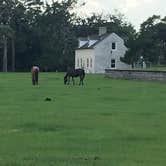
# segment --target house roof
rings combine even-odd
[[[78,49],[91,49],[95,47],[93,46],[95,46],[102,41],[111,34],[104,34],[100,36],[95,35],[91,36],[90,36],[86,38],[81,38],[78,40],[83,41],[84,41],[84,44],[77,48]]]

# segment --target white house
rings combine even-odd
[[[124,57],[126,50],[127,52],[127,48],[124,44],[124,40],[116,34],[115,33],[107,34],[105,28],[104,30],[103,27],[99,30],[99,35],[97,36],[92,36],[85,38],[79,38],[79,45],[77,49],[75,51],[75,68],[84,68],[87,74],[88,73],[104,73],[106,68],[117,69],[129,69],[132,67],[131,66],[125,63],[120,60],[120,57]]]

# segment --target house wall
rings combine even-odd
[[[94,47],[95,53],[95,73],[104,73],[106,68],[111,68],[111,59],[115,59],[115,69],[130,69],[131,67],[131,66],[124,63],[120,61],[120,57],[124,57],[125,53],[127,50],[127,48],[125,47],[123,39],[122,39],[117,35],[114,33],[112,33],[106,38]],[[116,44],[116,49],[114,50],[112,50],[112,42],[115,42]]]
[[[75,51],[75,69],[80,68],[84,68],[86,73],[94,73],[94,63],[95,59],[94,54],[94,50],[92,49],[79,49]],[[88,59],[89,63],[87,61]],[[82,65],[81,63],[82,60]]]

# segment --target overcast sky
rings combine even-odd
[[[92,13],[93,12],[102,12],[113,14],[115,13],[115,10],[117,10],[121,13],[125,15],[127,19],[127,21],[131,22],[135,27],[138,30],[141,23],[154,14],[159,15],[162,17],[166,16],[166,0],[81,0],[79,1],[86,2],[86,5],[80,8],[79,11],[80,12],[88,15]]]

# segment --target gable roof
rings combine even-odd
[[[109,33],[111,34],[106,33],[100,36],[96,35],[95,35],[87,37],[81,38],[79,38],[79,47],[76,48],[76,50],[85,49],[92,49],[98,44],[108,37],[108,36],[112,36],[117,38],[117,39],[122,41],[124,44],[124,39],[120,37],[120,36],[115,33]],[[126,48],[126,49],[128,48],[124,45]]]
[[[83,42],[85,43],[76,49],[91,49],[95,47],[93,46],[95,46],[102,41],[111,34],[103,34],[105,35],[97,36],[90,36],[86,38],[86,41],[84,37],[83,39],[84,40],[80,39],[81,41],[85,41]]]

